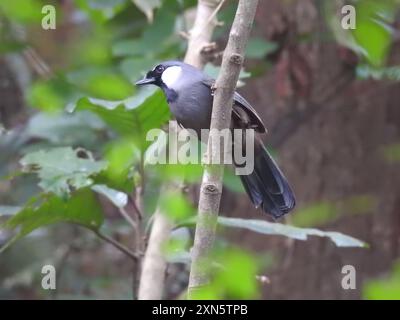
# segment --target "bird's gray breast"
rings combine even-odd
[[[196,82],[194,83],[181,83],[181,86],[175,90],[177,94],[176,99],[170,102],[169,105],[172,112],[179,123],[184,127],[188,129],[192,129],[196,131],[199,136],[200,134],[200,129],[208,129],[210,125],[212,106],[212,99],[211,90],[201,82]]]

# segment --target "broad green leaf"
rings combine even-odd
[[[160,1],[162,0],[132,0],[135,5],[145,14],[149,22],[153,22],[154,13],[153,15],[154,8],[155,9],[161,7],[162,2]]]
[[[122,40],[117,42],[113,45],[112,50],[113,55],[117,57],[130,56],[142,55],[146,54],[146,48],[144,47],[140,41],[130,39],[128,40]],[[136,60],[139,57],[135,57]]]
[[[78,87],[80,91],[90,96],[101,99],[112,100],[122,100],[132,95],[135,90],[134,86],[124,77],[118,73],[106,68],[92,68],[88,67],[81,70],[72,72],[68,74],[68,81]]]
[[[170,113],[163,93],[159,90],[150,90],[142,90],[139,94],[126,100],[114,101],[103,100],[91,98],[83,98],[78,101],[75,110],[88,110],[93,112],[99,116],[106,123],[117,132],[124,136],[130,136],[136,138],[138,142],[143,143],[149,130],[161,127],[170,117]],[[145,146],[150,143],[144,143]]]
[[[28,88],[27,96],[28,102],[32,107],[48,112],[54,112],[59,111],[65,109],[70,102],[77,98],[77,94],[76,89],[72,87],[72,85],[63,79],[59,78],[54,79],[41,81],[36,81],[33,85]]]
[[[90,152],[82,149],[78,149],[74,150],[69,147],[63,147],[47,150],[42,150],[30,153],[24,156],[20,161],[25,170],[29,172],[36,172],[40,180],[39,185],[44,191],[54,193],[61,197],[67,197],[70,193],[72,189],[78,189],[90,186],[93,182],[91,176],[99,173],[107,167],[107,162],[103,161],[95,161]],[[85,158],[79,157],[83,155]]]
[[[114,44],[112,48],[112,51],[115,56],[134,58],[139,61],[152,62],[151,65],[156,64],[159,59],[165,60],[169,57],[176,59],[180,52],[179,48],[174,47],[174,45],[179,44],[180,40],[178,36],[173,32],[176,20],[176,13],[168,10],[160,10],[153,24],[146,26],[142,34],[139,38],[133,39],[131,37],[119,41]],[[170,51],[172,46],[174,50]],[[136,74],[135,70],[132,71]]]
[[[135,144],[133,140],[126,137],[111,142],[105,147],[104,158],[108,163],[108,167],[102,174],[106,179],[106,184],[114,188],[122,190],[129,193],[133,191],[134,180],[132,176],[134,165],[140,163],[140,149]]]
[[[42,4],[36,0],[15,0],[11,1],[0,1],[0,11],[4,12],[5,16],[13,20],[15,20],[21,23],[40,23],[43,16],[41,12],[42,12]]]
[[[123,74],[132,82],[136,82],[139,78],[143,77],[144,74],[154,66],[154,58],[134,57],[132,58],[123,59],[120,64],[119,68],[122,74]]]
[[[276,43],[268,41],[262,38],[251,38],[248,43],[247,45],[246,52],[246,57],[256,59],[260,59],[266,56],[267,55],[272,53],[277,50],[278,46]]]
[[[109,186],[103,185],[94,185],[90,188],[93,190],[100,194],[101,194],[109,199],[116,207],[121,208],[125,207],[127,205],[128,201],[128,197],[126,193],[107,187]]]
[[[43,139],[59,145],[67,145],[94,146],[99,140],[99,134],[106,129],[104,122],[95,115],[89,112],[81,112],[76,114],[64,113],[56,113],[52,114],[44,113],[39,113],[35,115],[30,119],[26,129],[26,133],[29,137]]]
[[[394,265],[394,269],[390,276],[387,276],[386,278],[370,280],[365,283],[363,287],[363,298],[370,300],[400,300],[400,263],[398,262]]]
[[[307,240],[309,236],[329,237],[338,247],[367,247],[366,243],[352,237],[336,232],[328,232],[310,228],[300,228],[288,225],[277,223],[273,223],[262,220],[258,220],[234,218],[220,217],[218,219],[219,224],[226,226],[242,228],[254,231],[259,233],[271,235],[280,235],[299,240]]]
[[[102,224],[104,219],[102,209],[93,192],[88,189],[81,189],[74,193],[69,200],[64,200],[54,195],[45,195],[38,200],[34,199],[21,210],[3,224],[1,228],[13,230],[18,228],[17,234],[5,245],[0,249],[0,253],[8,247],[17,240],[27,235],[36,229],[52,224],[60,222],[68,222],[81,225],[92,230],[98,230]]]
[[[357,23],[356,27],[352,32],[355,40],[362,50],[368,62],[374,66],[381,66],[385,63],[391,44],[392,34],[393,32],[389,24],[394,20],[395,6],[394,2],[390,0],[377,1],[371,0],[364,0],[362,1],[358,1],[356,6],[357,18]]]

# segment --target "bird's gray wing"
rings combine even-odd
[[[256,132],[263,133],[267,132],[266,127],[254,108],[250,104],[247,100],[242,97],[239,93],[235,92],[234,95],[234,100],[233,111],[232,115],[234,120],[241,122],[246,128],[253,128]],[[202,83],[207,86],[212,90],[215,83],[215,80],[211,78],[205,78]]]

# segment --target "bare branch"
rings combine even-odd
[[[208,45],[211,40],[214,29],[216,25],[215,18],[217,6],[223,1],[219,0],[198,0],[197,11],[196,17],[193,28],[191,29],[190,34],[188,45],[188,49],[185,56],[185,62],[199,68],[203,68],[205,63],[202,53],[203,48]]]
[[[162,248],[168,240],[171,228],[171,223],[164,213],[157,211],[154,215],[154,220],[144,261],[142,267],[143,272],[142,272],[139,290],[138,297],[141,300],[161,299],[163,291],[166,266],[167,265]]]
[[[213,147],[212,142],[218,141],[218,139],[213,139],[213,135],[224,129],[229,128],[231,119],[231,107],[233,103],[233,96],[242,66],[244,59],[244,53],[255,15],[258,2],[258,0],[240,0],[234,21],[231,29],[227,46],[224,53],[221,70],[216,82],[210,133],[207,151],[209,159],[221,159],[225,151]],[[188,297],[193,298],[195,291],[208,283],[207,261],[214,242],[215,232],[222,190],[222,181],[224,169],[223,165],[213,165],[206,166],[200,191],[200,196],[196,229],[194,244],[192,251],[192,261],[188,292]]]
[[[138,226],[137,224],[128,213],[124,208],[119,208],[119,211],[120,213],[127,222],[131,225],[134,230],[136,230]]]
[[[99,231],[94,231],[95,233],[98,237],[112,245],[119,250],[131,258],[132,260],[137,261],[140,257],[140,255],[134,252],[133,252],[129,249],[114,239],[104,234]]]

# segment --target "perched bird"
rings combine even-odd
[[[188,64],[178,61],[167,61],[159,64],[149,71],[143,79],[138,81],[135,85],[144,85],[153,84],[161,88],[165,94],[171,111],[180,125],[185,128],[195,130],[200,138],[200,129],[210,129],[213,100],[213,87],[215,80],[209,77],[200,70]],[[252,202],[257,208],[261,207],[264,212],[271,214],[275,218],[279,218],[295,207],[295,198],[292,190],[283,174],[259,138],[255,138],[254,149],[254,171],[248,175],[241,175],[240,177],[246,191]],[[234,103],[232,107],[232,118],[231,127],[242,129],[252,128],[259,133],[265,133],[266,129],[262,121],[252,106],[242,96],[235,92],[234,97]]]

